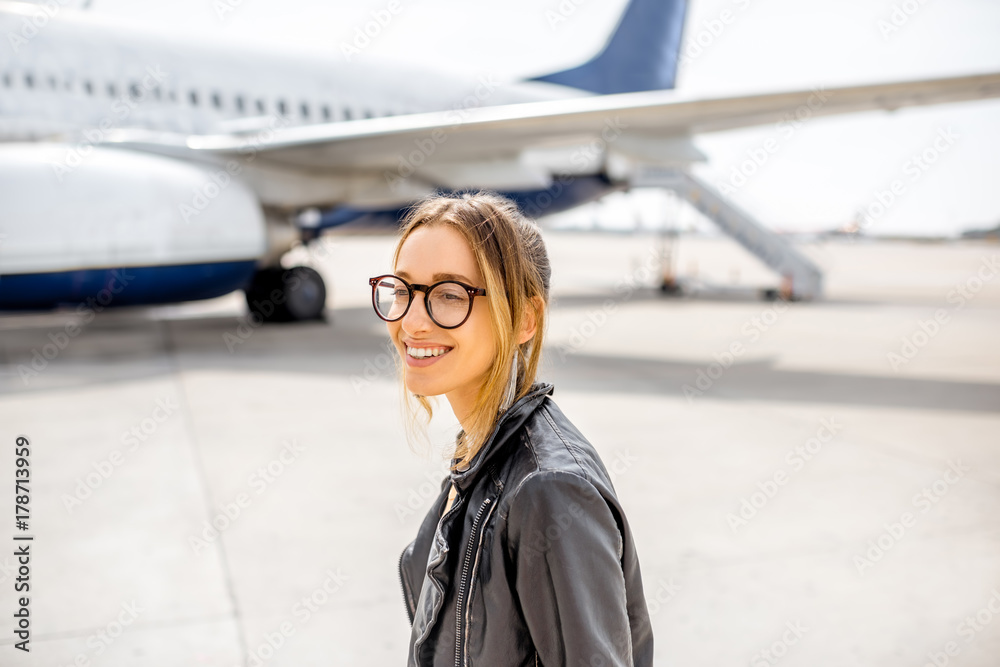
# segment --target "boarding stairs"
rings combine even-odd
[[[809,259],[787,240],[760,224],[747,213],[734,205],[713,188],[686,171],[670,168],[642,167],[633,174],[630,180],[631,187],[660,187],[673,191],[679,197],[685,200],[756,257],[782,277],[780,295],[787,300],[816,299],[822,298],[823,282],[823,272]]]

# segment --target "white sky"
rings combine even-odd
[[[696,142],[711,160],[695,172],[716,185],[727,180],[749,151],[777,137],[780,149],[732,195],[733,200],[775,229],[813,230],[846,224],[896,178],[906,181],[906,191],[868,229],[870,233],[952,234],[967,228],[1000,223],[1000,100],[811,120],[786,139],[774,127],[701,135]],[[702,53],[681,68],[678,89],[713,94],[736,94],[1000,71],[1000,3],[996,0],[692,0],[685,36],[688,45],[728,8],[733,19]],[[601,47],[624,7],[625,0],[507,0],[500,2],[462,0],[398,0],[400,10],[360,57],[403,59],[437,68],[455,67],[515,77],[558,70],[584,61]],[[355,29],[389,5],[389,0],[178,0],[140,3],[133,0],[93,0],[93,11],[141,21],[166,30],[280,44],[338,54],[343,43],[352,41]],[[609,225],[639,215],[650,224],[665,210],[659,195],[646,193],[579,210],[575,217],[588,221],[596,216]],[[909,157],[930,147],[942,128],[950,128],[959,138],[916,180],[903,173]],[[889,19],[895,8],[912,10],[899,30],[884,36],[878,21]],[[573,9],[565,21],[551,26],[549,16],[561,6]],[[217,9],[225,3],[236,6],[220,18]]]

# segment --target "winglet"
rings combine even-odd
[[[630,0],[614,32],[602,51],[589,61],[578,67],[530,79],[568,86],[601,94],[610,94],[674,88],[688,0]]]

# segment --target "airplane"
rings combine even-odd
[[[577,67],[517,81],[501,81],[491,76],[433,72],[366,58],[353,62],[172,38],[80,10],[0,0],[0,31],[9,42],[0,63],[0,311],[43,310],[94,302],[114,306],[168,303],[213,298],[243,289],[250,312],[269,322],[323,318],[327,286],[309,266],[282,268],[282,256],[332,227],[363,219],[397,220],[411,203],[433,192],[490,189],[513,198],[532,218],[558,212],[634,187],[654,185],[674,189],[782,275],[788,298],[820,298],[823,276],[801,253],[691,174],[690,165],[706,159],[693,142],[694,135],[772,123],[807,110],[811,117],[991,98],[1000,96],[1000,73],[730,97],[686,95],[673,91],[687,12],[687,0],[631,0],[601,51]]]

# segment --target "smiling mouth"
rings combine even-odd
[[[417,348],[406,346],[407,355],[416,359],[421,359],[440,356],[453,349],[448,347],[439,347]]]

